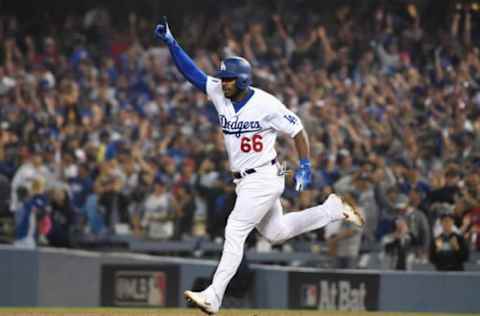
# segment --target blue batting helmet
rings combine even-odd
[[[220,70],[216,73],[215,77],[223,79],[230,78],[236,78],[236,86],[239,90],[243,90],[247,88],[251,83],[252,72],[250,63],[246,59],[236,56],[232,56],[234,57],[229,57],[222,61],[220,68]]]

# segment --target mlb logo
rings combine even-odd
[[[318,290],[316,285],[308,284],[302,286],[301,293],[301,302],[302,306],[307,307],[316,307],[318,304]]]
[[[150,279],[149,286],[148,305],[155,306],[166,306],[166,286],[167,282],[165,272],[154,272]]]

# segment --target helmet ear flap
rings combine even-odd
[[[242,90],[246,89],[251,83],[250,80],[249,76],[246,74],[239,74],[236,80],[236,85],[237,89]]]

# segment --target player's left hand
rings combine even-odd
[[[155,36],[163,41],[168,45],[172,44],[175,40],[169,28],[166,17],[164,16],[156,27],[154,32]]]
[[[296,191],[302,191],[307,188],[310,183],[311,183],[312,174],[311,169],[311,164],[309,160],[307,159],[301,159],[299,164],[299,168],[295,171],[295,173],[294,177],[296,185],[295,187]]]

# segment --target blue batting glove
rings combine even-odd
[[[312,175],[311,168],[311,164],[309,160],[307,159],[301,159],[299,163],[299,167],[295,172],[294,178],[295,180],[296,185],[295,189],[299,192],[302,191],[308,187],[308,186],[311,182]]]
[[[165,44],[169,45],[173,44],[175,40],[169,28],[166,17],[164,16],[161,20],[159,24],[156,26],[154,34],[155,34],[155,37],[161,39]]]

